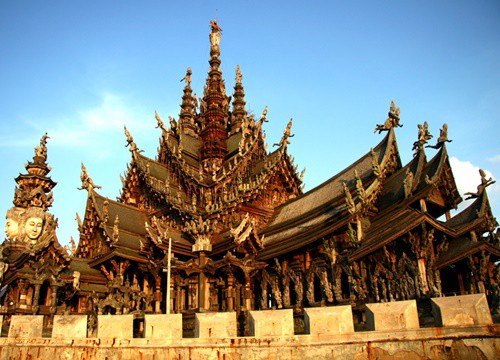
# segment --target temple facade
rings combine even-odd
[[[88,193],[85,214],[78,218],[79,239],[68,247],[61,246],[56,235],[57,219],[49,212],[55,182],[50,178],[47,160],[47,134],[43,136],[32,160],[26,166],[26,173],[17,177],[13,206],[6,214],[6,239],[0,247],[0,315],[37,314],[51,316],[57,314],[88,314],[89,329],[94,328],[98,314],[133,314],[139,321],[146,314],[183,313],[187,334],[191,329],[189,319],[199,312],[237,312],[240,335],[248,332],[248,310],[292,309],[299,319],[305,308],[349,304],[359,315],[358,323],[363,324],[364,305],[368,303],[415,299],[423,303],[433,297],[479,293],[486,294],[493,314],[500,310],[500,253],[498,225],[489,205],[486,187],[494,182],[481,171],[481,181],[476,192],[468,193],[469,207],[453,217],[449,214],[462,200],[456,186],[446,147],[449,140],[445,123],[437,141],[432,143],[427,123],[420,125],[412,159],[404,165],[398,151],[395,128],[400,127],[400,109],[392,102],[386,120],[374,130],[384,137],[355,162],[322,184],[306,193],[302,193],[302,176],[287,149],[293,134],[290,119],[281,139],[268,149],[263,127],[266,122],[267,107],[258,119],[247,111],[241,71],[237,67],[234,88],[229,97],[221,71],[220,28],[214,20],[211,24],[209,69],[203,95],[197,98],[191,87],[191,69],[187,69],[179,116],[164,122],[159,114],[155,115],[160,135],[158,152],[153,158],[143,154],[125,127],[126,144],[132,155],[116,201],[102,196],[83,164],[81,190]]]

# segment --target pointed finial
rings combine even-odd
[[[241,74],[240,66],[238,65],[236,65],[236,75],[235,79],[237,83],[241,83],[242,81],[242,72]]]

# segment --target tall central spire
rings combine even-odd
[[[220,68],[220,41],[222,29],[218,25],[216,19],[211,22],[211,32],[209,36],[211,46],[210,51],[209,70],[203,97],[200,108],[201,137],[203,141],[200,151],[201,157],[203,161],[208,161],[213,160],[216,166],[221,164],[227,152],[227,128],[229,105],[229,99],[226,94],[225,85]]]

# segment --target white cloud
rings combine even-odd
[[[110,93],[102,93],[101,103],[98,106],[78,111],[73,119],[64,118],[57,122],[53,128],[48,130],[50,136],[54,145],[77,146],[84,146],[100,142],[102,146],[102,135],[123,135],[123,126],[125,125],[130,129],[141,131],[141,123],[140,118],[142,110],[130,104],[127,104],[123,98],[118,95]]]

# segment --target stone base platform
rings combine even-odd
[[[373,331],[324,336],[301,335],[263,338],[247,337],[220,339],[110,339],[98,338],[76,339],[38,338],[0,338],[0,359],[98,359],[121,360],[141,359],[145,360],[162,359],[189,359],[193,360],[210,359],[288,359],[293,360],[346,359],[402,359],[406,360],[423,359],[500,359],[500,325],[488,326],[465,326],[450,328],[433,328],[393,331]]]

